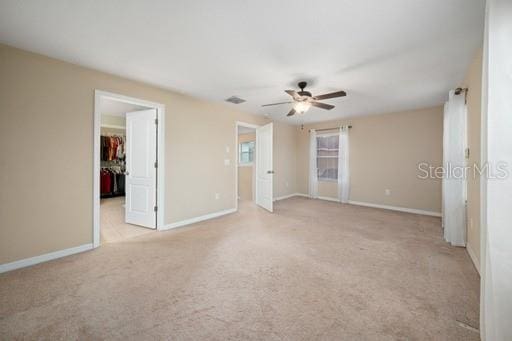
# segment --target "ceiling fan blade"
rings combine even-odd
[[[347,96],[345,91],[337,91],[339,92],[335,92],[321,95],[312,97],[315,100],[320,100],[332,98]]]
[[[295,99],[295,100],[299,100],[301,97],[295,92],[297,91],[291,90],[286,90],[284,91]]]
[[[328,110],[334,109],[333,108],[336,106],[332,105],[319,102],[311,101],[311,105],[316,107]]]
[[[296,113],[295,109],[293,107],[287,115],[287,117],[292,116]]]
[[[284,104],[294,103],[290,101],[287,102],[283,102],[268,104],[262,105],[262,107],[277,105]]]

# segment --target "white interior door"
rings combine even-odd
[[[271,212],[273,211],[273,173],[274,175],[273,166],[273,123],[268,124],[256,129],[256,204],[266,209]]]
[[[157,114],[155,109],[126,113],[126,182],[125,186],[126,192],[125,217],[126,223],[133,224],[155,229],[156,225],[156,170],[155,166],[156,158],[156,120]]]

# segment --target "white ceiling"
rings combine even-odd
[[[120,116],[124,117],[127,112],[140,111],[138,110],[150,109],[147,107],[141,106],[122,102],[114,100],[108,99],[101,99],[100,110],[102,115],[115,116]]]
[[[449,89],[457,86],[462,79],[473,55],[482,43],[484,0],[357,0],[305,1],[301,0],[267,1],[220,0],[214,1],[168,0],[138,1],[134,0],[82,1],[55,0],[35,1],[3,0],[0,4],[0,41],[13,46],[215,101],[222,101],[233,94],[247,100],[236,108],[293,123],[313,122],[357,115],[373,114],[431,106],[443,103]],[[298,80],[308,80],[312,85],[308,88],[314,95],[342,89],[348,92],[347,98],[324,100],[337,106],[331,112],[314,108],[304,115],[286,119],[289,105],[262,108],[261,104],[284,101],[290,98],[282,90],[293,88]]]

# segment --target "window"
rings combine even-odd
[[[244,164],[251,164],[253,163],[254,153],[255,142],[253,141],[249,141],[251,142],[243,142],[239,144],[239,164],[243,165]]]
[[[338,179],[338,166],[339,144],[339,135],[330,135],[326,136],[317,136],[317,164],[318,180],[335,181]]]

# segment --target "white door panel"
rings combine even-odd
[[[155,167],[156,157],[156,110],[152,109],[128,113],[126,115],[126,186],[126,194],[125,219],[126,223],[138,225],[156,229],[155,217],[156,195],[156,171]]]
[[[256,204],[266,209],[271,212],[273,211],[273,133],[273,124],[271,123],[256,129]]]

